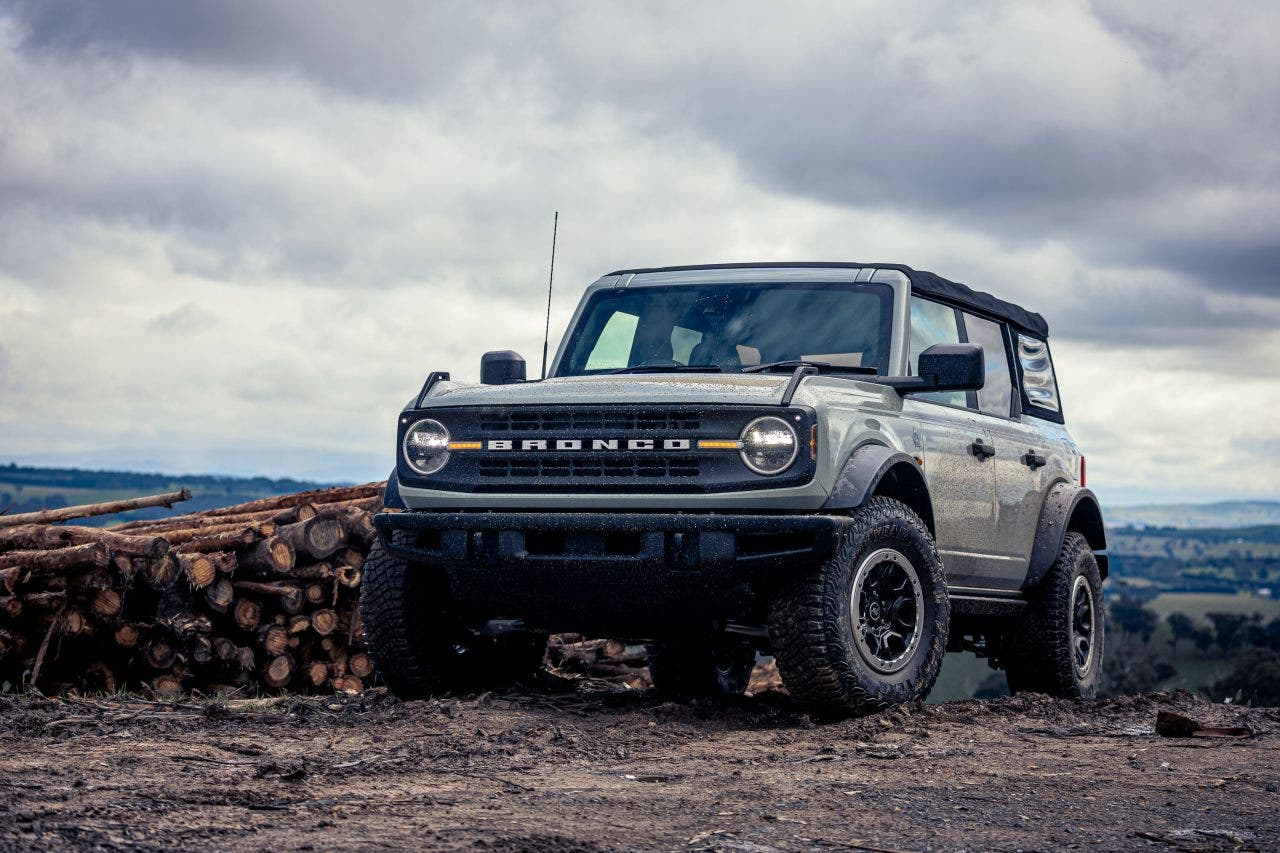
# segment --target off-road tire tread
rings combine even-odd
[[[808,712],[820,718],[873,713],[899,703],[925,699],[935,683],[946,650],[950,612],[943,567],[932,538],[924,522],[905,504],[886,497],[874,497],[851,512],[851,523],[842,534],[835,554],[818,570],[808,573],[772,600],[769,615],[769,633],[774,656],[788,693]],[[843,581],[845,573],[856,570],[855,561],[871,541],[883,542],[885,537],[894,541],[915,564],[926,596],[933,597],[934,623],[926,652],[914,675],[895,684],[876,685],[874,691],[860,681],[850,662],[840,635],[839,611],[848,606]]]
[[[392,693],[404,699],[422,698],[438,690],[440,686],[439,668],[432,655],[433,635],[427,622],[432,611],[429,598],[431,591],[426,572],[414,571],[407,563],[386,550],[380,539],[375,541],[363,564],[360,598],[360,615],[367,648],[377,670]]]
[[[1028,605],[1011,634],[1005,664],[1007,680],[1012,693],[1034,692],[1067,699],[1091,699],[1096,694],[1105,646],[1105,628],[1097,632],[1093,676],[1089,684],[1082,685],[1076,676],[1070,645],[1072,615],[1070,598],[1077,568],[1081,564],[1093,587],[1096,607],[1102,607],[1100,573],[1091,546],[1081,533],[1067,532],[1058,555],[1045,577],[1032,591],[1028,598]]]

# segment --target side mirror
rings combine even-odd
[[[919,375],[912,377],[892,377],[881,381],[904,395],[914,393],[981,389],[985,384],[985,370],[984,355],[981,347],[975,344],[935,344],[924,350],[919,356],[917,371]]]
[[[526,377],[526,363],[523,357],[513,350],[487,352],[483,355],[481,361],[481,383],[488,385],[499,385],[525,381]]]

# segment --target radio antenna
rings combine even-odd
[[[557,235],[558,229],[558,211],[554,213],[553,228],[553,237],[551,251],[550,273],[549,278],[543,353],[542,360],[541,379],[545,379],[547,374],[547,366],[549,342],[549,329],[551,308],[552,290],[553,285]]]

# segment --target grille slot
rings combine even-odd
[[[642,457],[611,459],[580,459],[561,456],[552,456],[547,458],[515,459],[480,459],[478,468],[480,477],[485,479],[502,478],[592,479],[607,478],[627,478],[653,480],[672,478],[697,478],[700,473],[700,460],[696,458],[667,458],[646,456]]]
[[[696,411],[649,411],[631,412],[593,409],[584,410],[531,412],[515,411],[484,413],[479,416],[479,430],[485,434],[520,434],[587,430],[599,432],[634,432],[696,430],[702,426],[701,414]]]

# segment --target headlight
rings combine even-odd
[[[798,439],[795,430],[782,418],[767,416],[755,419],[748,424],[741,434],[742,449],[740,454],[743,461],[751,471],[764,475],[780,474],[791,466],[798,454]]]
[[[449,459],[450,434],[445,426],[436,420],[424,419],[416,422],[406,431],[403,442],[403,452],[405,460],[413,471],[422,475],[431,475],[442,469]]]

